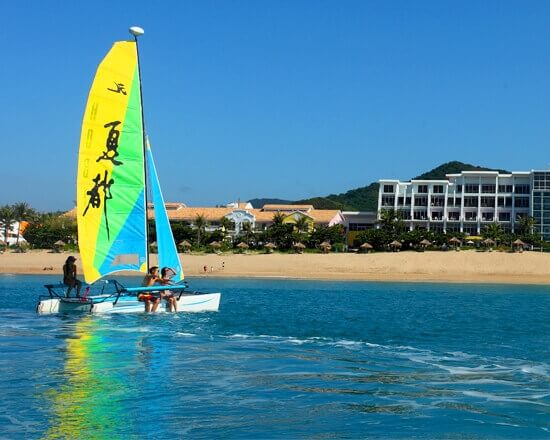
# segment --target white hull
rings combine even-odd
[[[143,313],[145,310],[143,302],[138,301],[135,296],[121,296],[115,304],[115,297],[108,295],[101,295],[88,297],[88,301],[83,300],[82,302],[75,298],[69,300],[57,298],[50,298],[40,300],[37,306],[37,312],[41,314],[64,313],[96,313],[100,314],[104,313],[108,314],[113,313]],[[218,311],[221,295],[221,293],[208,293],[204,294],[183,294],[178,301],[178,312],[195,312]],[[167,302],[162,300],[158,308],[157,312],[167,312]]]

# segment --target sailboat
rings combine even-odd
[[[81,298],[64,298],[67,287],[61,283],[45,285],[49,294],[40,296],[37,308],[38,313],[79,312],[103,313],[144,312],[144,304],[138,301],[138,294],[152,292],[156,294],[168,290],[178,299],[177,311],[218,311],[221,293],[204,293],[191,291],[185,281],[165,206],[149,142],[146,135],[142,99],[138,39],[144,32],[140,27],[130,27],[133,40],[116,42],[98,67],[89,95],[82,125],[78,164],[77,187],[77,217],[79,246],[84,276],[88,286]],[[121,281],[105,278],[117,272],[124,271],[147,273],[150,266],[148,227],[149,196],[153,206],[156,228],[156,239],[158,247],[158,266],[173,269],[172,286],[126,287]],[[166,310],[166,301],[162,301],[159,310]]]

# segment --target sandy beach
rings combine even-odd
[[[504,283],[527,284],[550,284],[550,255],[535,252],[513,253],[464,251],[450,252],[414,252],[355,254],[231,254],[180,254],[186,276],[261,277],[334,280],[420,281]],[[47,251],[33,251],[26,253],[5,253],[0,255],[0,273],[27,274],[61,274],[61,268],[69,253],[51,253]],[[155,255],[152,263],[156,262]]]

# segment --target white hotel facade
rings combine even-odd
[[[495,171],[464,171],[458,174],[448,174],[446,180],[413,180],[406,182],[388,179],[379,180],[378,219],[383,210],[392,209],[401,213],[406,224],[411,230],[419,228],[447,232],[461,232],[471,235],[479,235],[487,224],[497,223],[506,231],[514,232],[521,216],[533,216],[537,222],[536,228],[543,236],[545,240],[550,241],[550,171],[513,172],[509,174],[501,174]]]

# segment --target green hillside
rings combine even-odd
[[[339,194],[332,194],[325,197],[317,197],[290,202],[285,203],[300,204],[311,204],[317,209],[337,209],[353,211],[377,211],[379,185],[376,181],[366,186],[355,189]],[[443,164],[414,178],[414,179],[433,180],[442,180],[446,179],[446,174],[452,174],[459,173],[463,171],[498,171],[502,173],[509,173],[509,171],[476,166],[458,161],[452,161]],[[253,199],[256,200],[278,200],[276,199]],[[250,201],[255,207],[256,205]]]

